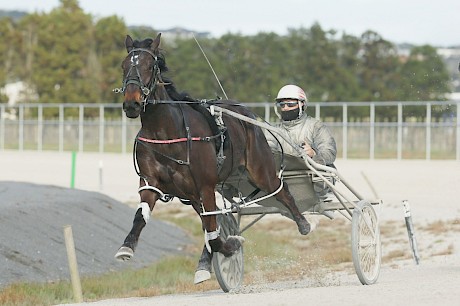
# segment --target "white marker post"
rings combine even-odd
[[[418,265],[420,260],[420,258],[418,252],[414,229],[410,210],[410,206],[408,200],[403,200],[404,209],[405,213],[405,221],[409,239],[410,244],[416,264]]]
[[[70,273],[71,277],[71,282],[72,284],[74,297],[76,302],[79,303],[83,302],[82,292],[80,279],[79,275],[74,243],[71,225],[65,225],[64,228],[64,234],[68,260]]]
[[[102,191],[103,189],[103,162],[101,159],[99,162],[99,190]]]

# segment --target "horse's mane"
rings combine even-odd
[[[166,90],[169,96],[175,101],[188,101],[193,102],[197,101],[197,100],[193,98],[186,92],[178,92],[174,84],[171,79],[162,75],[162,77],[165,83],[169,83],[165,87]]]
[[[187,101],[194,102],[198,100],[192,98],[187,92],[179,92],[176,88],[172,80],[168,77],[163,74],[169,70],[166,64],[164,53],[162,49],[157,49],[156,56],[157,54],[157,59],[161,77],[166,84],[165,88],[168,94],[172,100],[177,101]],[[136,39],[133,43],[134,48],[150,48],[151,44],[153,43],[153,39],[149,38],[140,41]]]

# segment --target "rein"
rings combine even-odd
[[[208,106],[217,105],[222,105],[241,106],[245,106],[244,104],[240,103],[233,103],[229,101],[225,102],[222,102],[221,97],[216,97],[218,98],[210,99],[204,99],[193,101],[188,101],[168,100],[164,100],[146,99],[143,103],[144,106],[151,104],[153,105],[158,104],[197,104],[202,105],[202,106],[207,108]]]

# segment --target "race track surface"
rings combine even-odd
[[[378,211],[382,224],[388,224],[381,236],[385,254],[389,249],[410,252],[407,234],[403,232],[400,239],[396,240],[388,236],[389,224],[399,227],[404,225],[403,199],[409,201],[422,263],[417,266],[412,259],[384,261],[377,285],[362,286],[351,268],[328,273],[326,280],[307,275],[300,281],[270,283],[266,282],[254,285],[244,285],[233,293],[224,293],[220,290],[167,296],[106,300],[82,305],[245,305],[340,305],[345,306],[368,305],[459,305],[460,295],[460,204],[459,197],[460,175],[460,162],[449,160],[338,160],[336,164],[337,168],[350,184],[366,198],[380,198],[385,202]],[[133,169],[131,154],[111,154],[79,153],[77,157],[75,190],[69,189],[71,162],[71,153],[0,151],[0,204],[2,208],[0,216],[0,279],[2,283],[21,278],[43,280],[58,277],[69,278],[62,226],[72,224],[80,270],[84,273],[100,272],[124,266],[113,260],[113,256],[131,227],[134,209],[122,203],[136,204],[138,200],[137,192],[138,178]],[[143,233],[133,262],[127,265],[146,264],[164,254],[178,251],[187,241],[186,234],[169,225],[154,221],[149,223]],[[429,231],[430,225],[443,225],[447,230]],[[216,282],[214,274],[211,281]]]

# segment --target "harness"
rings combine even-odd
[[[145,102],[151,93],[155,92],[156,86],[161,80],[160,69],[158,63],[158,56],[148,49],[144,48],[134,48],[128,52],[128,56],[132,55],[131,56],[131,65],[127,73],[126,77],[123,81],[122,88],[115,88],[113,91],[116,93],[125,93],[126,87],[130,84],[135,84],[140,88],[143,95],[143,102]],[[153,57],[154,61],[152,76],[148,84],[145,84],[142,80],[138,67],[139,63],[139,57],[142,52],[146,52]],[[133,75],[133,71],[135,72]]]
[[[183,101],[172,101],[149,99],[152,93],[154,93],[158,84],[165,85],[169,84],[162,81],[160,68],[158,62],[158,56],[150,50],[145,48],[134,48],[128,52],[131,63],[130,67],[122,84],[122,88],[116,88],[113,92],[120,93],[124,93],[129,84],[133,84],[139,87],[142,93],[142,105],[144,113],[148,104],[177,104],[181,110],[185,128],[186,136],[174,139],[151,139],[143,137],[139,132],[135,139],[133,151],[133,160],[136,173],[142,178],[145,184],[137,191],[147,190],[151,190],[159,194],[160,198],[164,203],[172,200],[174,196],[162,192],[159,188],[149,185],[147,178],[142,175],[139,168],[136,157],[137,148],[139,144],[144,146],[148,150],[153,153],[164,157],[180,165],[190,166],[190,157],[191,145],[193,141],[198,141],[209,142],[220,138],[220,143],[217,155],[217,169],[219,173],[223,165],[225,158],[223,150],[226,128],[222,119],[222,113],[218,114],[210,110],[207,106],[217,100]],[[191,104],[193,103],[206,107],[211,113],[217,125],[218,129],[217,134],[209,136],[192,136],[184,112],[183,114],[182,104]],[[178,159],[161,152],[149,144],[159,145],[180,143],[186,141],[186,160]],[[139,57],[142,52],[146,52],[152,56],[154,60],[152,71],[152,75],[147,85],[143,81],[138,67],[139,63]],[[180,199],[184,202],[186,200]]]
[[[173,200],[174,196],[163,192],[158,188],[149,184],[147,178],[141,174],[136,158],[136,154],[138,145],[143,145],[146,149],[154,154],[157,154],[174,162],[180,165],[190,166],[190,159],[191,143],[194,141],[210,142],[220,137],[220,143],[217,155],[217,172],[219,173],[222,168],[225,158],[223,150],[225,138],[226,138],[224,134],[226,130],[225,126],[219,126],[220,132],[215,135],[202,137],[200,136],[191,136],[190,132],[190,128],[186,121],[186,117],[183,115],[184,122],[186,133],[186,137],[184,137],[173,139],[151,139],[140,136],[140,130],[135,139],[133,151],[133,160],[136,173],[143,179],[145,185],[139,188],[138,192],[145,190],[150,190],[156,192],[160,197],[159,199],[164,202],[168,202]],[[186,142],[186,160],[178,159],[163,153],[156,149],[155,147],[147,144],[162,145],[167,145]],[[179,198],[182,203],[189,204],[190,200]],[[167,101],[167,103],[182,102],[184,101]],[[183,106],[179,104],[181,111]],[[192,175],[193,181],[195,181],[194,177]]]
[[[147,143],[154,144],[171,144],[185,142],[187,143],[187,155],[186,160],[177,159],[171,156],[165,154],[155,149],[151,146],[147,147],[149,150],[181,165],[190,165],[190,149],[192,141],[196,141],[209,142],[217,138],[221,139],[220,149],[217,155],[217,159],[218,173],[221,169],[226,156],[223,155],[223,145],[225,138],[224,131],[222,131],[218,134],[210,136],[203,137],[197,136],[192,137],[190,133],[190,127],[186,125],[186,137],[184,137],[173,139],[166,139],[162,140],[156,139],[150,139],[140,136],[140,131],[137,135],[135,139],[135,145],[134,150],[136,152],[137,144],[141,144],[145,146]],[[185,122],[185,116],[184,119]]]

